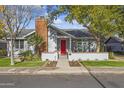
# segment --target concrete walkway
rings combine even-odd
[[[70,68],[68,60],[66,55],[61,55],[63,56],[59,56],[59,59],[56,67],[61,68]]]

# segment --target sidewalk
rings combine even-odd
[[[95,74],[99,73],[103,73],[104,75],[104,73],[111,74],[124,74],[124,67],[91,67],[89,68],[92,74],[93,73],[97,73]]]
[[[17,67],[15,68],[6,68],[4,67],[0,68],[0,74],[14,74],[15,76],[15,74],[19,75],[17,74],[21,75],[19,74],[24,75],[50,75],[54,74],[52,75],[62,74],[66,74],[77,75],[84,74],[88,73],[88,72],[85,67],[81,66],[82,67],[77,67],[63,68],[64,69],[60,68],[56,68],[58,67],[53,68],[47,67],[43,68],[45,67],[37,68],[32,68],[34,67],[30,68],[32,67],[28,68],[30,67],[26,68]],[[101,67],[97,68],[95,67],[91,67],[90,70],[91,73],[98,74],[96,73],[100,74],[98,73],[105,74],[103,73],[110,74],[124,74],[124,67]]]
[[[58,68],[48,68],[50,67],[46,68],[48,67],[42,68],[21,68],[17,67],[19,68],[0,68],[0,74],[18,74],[27,75],[25,74],[30,75],[44,75],[59,74],[71,74],[78,75],[79,74],[88,73],[88,72],[85,68],[81,67],[75,67],[65,68],[67,69],[63,68],[65,69],[60,68],[62,69]]]

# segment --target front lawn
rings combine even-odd
[[[80,63],[83,64],[87,66],[91,66],[100,67],[124,67],[124,61],[84,61]]]
[[[39,67],[43,65],[43,64],[44,63],[39,60],[35,61],[37,60],[33,61],[29,61],[19,62],[15,62],[15,65],[13,66],[10,65],[10,58],[0,58],[0,67]]]

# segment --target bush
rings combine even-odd
[[[34,61],[42,60],[40,59],[42,58],[37,55],[34,55],[33,58]]]
[[[29,51],[23,51],[19,54],[21,59],[24,61],[26,60],[27,61],[31,61],[33,59],[33,55],[31,50],[27,50]]]
[[[124,51],[120,52],[114,52],[115,54],[120,55],[124,55]]]
[[[6,56],[7,55],[7,51],[4,49],[0,49],[0,56]]]

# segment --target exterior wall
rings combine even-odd
[[[0,42],[0,49],[5,49],[6,51],[7,47],[7,43],[3,42]]]
[[[64,38],[66,37],[62,37],[66,35],[60,34],[56,31],[50,28],[48,30],[48,52],[51,52],[60,51],[61,47],[61,40],[65,39],[66,41],[66,50],[69,50],[69,38],[68,37]],[[63,36],[60,38],[58,38],[58,36]]]
[[[52,30],[53,29],[49,29],[48,34],[48,52],[53,52],[57,51],[57,32]]]
[[[71,61],[85,60],[108,60],[108,53],[70,53],[68,56],[68,60]]]
[[[17,48],[19,49],[15,48],[14,49],[14,55],[17,57],[20,52],[20,51],[24,51],[31,50],[34,54],[34,47],[29,45],[27,41],[25,39],[24,41],[24,48],[23,49]],[[7,49],[7,53],[8,51],[7,55],[10,56],[11,46],[10,48],[11,44],[11,42],[12,41],[8,40]]]
[[[27,41],[25,39],[24,41],[24,51],[29,50],[29,46]]]
[[[44,41],[44,45],[43,46],[45,47],[41,47],[40,51],[42,52],[45,51],[43,52],[48,52],[48,33],[47,20],[44,18],[40,18],[42,17],[38,18],[37,17],[35,24],[36,28],[35,26],[37,34],[42,37]]]
[[[117,43],[114,43],[110,44],[106,44],[106,48],[108,48],[105,50],[109,51],[118,52],[124,52],[124,46],[121,45],[123,44]]]
[[[46,60],[53,61],[58,61],[58,53],[57,52],[45,53],[46,52],[42,53],[41,59],[43,60],[41,61],[48,61]]]

